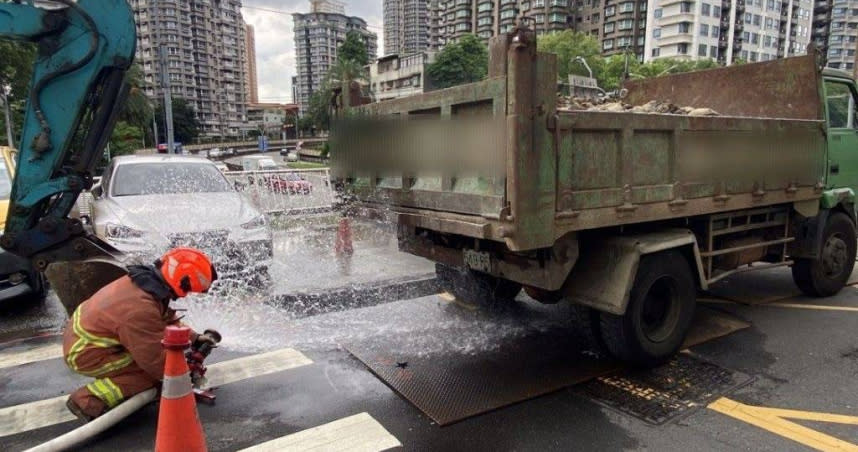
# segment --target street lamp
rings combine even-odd
[[[586,61],[582,56],[576,56],[574,60],[574,62],[578,62],[582,64],[587,70],[589,74],[589,78],[593,79],[593,72],[592,70]]]

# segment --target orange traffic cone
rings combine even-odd
[[[335,251],[337,255],[346,255],[351,256],[353,252],[352,236],[349,219],[347,218],[341,218],[339,222],[335,244]]]
[[[161,396],[155,447],[155,452],[194,452],[207,450],[204,433],[198,415],[188,366],[183,351],[190,346],[190,329],[186,327],[167,326],[162,344],[167,350],[164,377]]]

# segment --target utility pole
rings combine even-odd
[[[8,147],[14,148],[14,139],[12,133],[12,123],[10,103],[9,98],[11,91],[11,86],[5,85],[7,86],[0,86],[0,94],[2,94],[2,98],[5,118],[5,124],[7,140]]]

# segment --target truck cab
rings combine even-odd
[[[45,297],[47,290],[46,281],[42,273],[35,269],[29,260],[17,256],[4,250],[0,250],[0,307],[11,300],[22,296],[29,295],[35,300],[40,300]],[[15,168],[15,151],[10,148],[0,146],[0,228],[5,228],[6,220]]]
[[[844,71],[825,67],[823,71],[825,102],[825,118],[827,126],[828,154],[828,167],[826,185],[827,190],[839,190],[848,189],[852,190],[852,197],[858,188],[858,115],[856,115],[856,106],[858,106],[858,91],[851,73]]]

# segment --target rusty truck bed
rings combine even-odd
[[[349,181],[362,201],[397,214],[401,223],[441,232],[506,242],[512,251],[545,247],[569,232],[819,199],[826,162],[825,133],[818,90],[820,77],[814,55],[683,75],[666,84],[661,78],[629,85],[629,98],[640,104],[656,95],[673,95],[663,100],[694,101],[693,107],[711,107],[723,115],[714,117],[556,110],[556,61],[553,54],[526,55],[510,38],[492,41],[489,80],[410,97],[361,106],[361,111],[371,118],[395,118],[394,127],[387,126],[385,134],[375,133],[371,123],[346,133],[334,133],[332,138],[333,176]],[[429,139],[414,130],[425,127],[425,120],[448,123],[454,139],[469,130],[481,138],[475,146],[487,162],[501,161],[502,173],[465,177],[452,168],[438,166],[434,172],[407,166],[407,149],[418,149],[423,156],[452,155],[462,152],[436,133]],[[460,126],[464,119],[481,116],[499,120],[500,126],[473,130]],[[762,91],[743,101],[733,98],[750,89]],[[775,70],[790,83],[779,84]],[[392,160],[407,167],[383,166]],[[679,95],[690,90],[709,94]],[[705,87],[722,87],[720,94]],[[769,99],[769,104],[760,107],[761,99]],[[802,108],[787,108],[803,101]],[[762,114],[780,119],[755,117]]]

